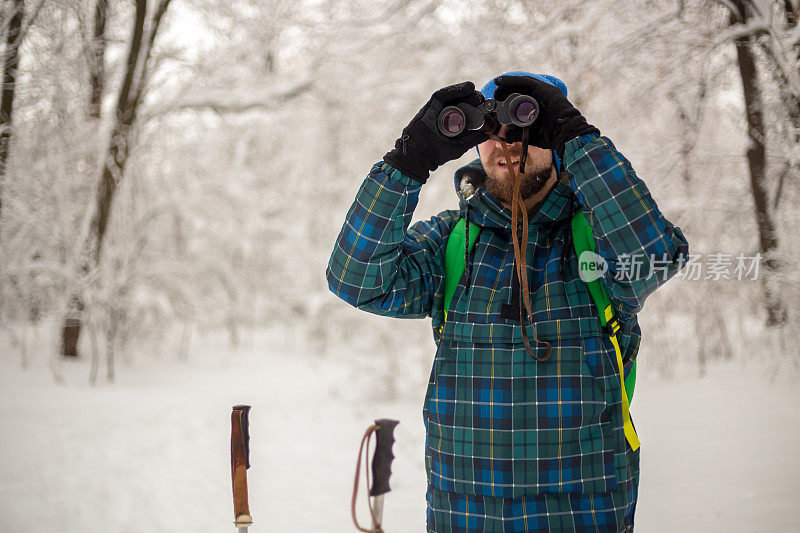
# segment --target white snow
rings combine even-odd
[[[289,342],[266,330],[257,335],[252,349],[231,350],[215,336],[195,339],[188,363],[139,357],[134,365],[118,365],[116,384],[87,385],[88,361],[63,362],[64,384],[54,384],[42,346],[36,349],[29,370],[20,370],[17,351],[2,337],[0,347],[0,532],[159,532],[163,531],[234,532],[230,474],[230,407],[242,403],[251,404],[250,508],[255,521],[250,533],[296,531],[354,532],[348,512],[357,446],[364,430],[375,417],[399,418],[392,490],[385,502],[385,529],[390,532],[424,531],[425,517],[422,406],[424,377],[415,393],[395,402],[375,403],[370,398],[374,385],[341,362],[334,352],[323,358],[310,357],[301,343]],[[800,385],[783,381],[770,385],[759,370],[730,363],[709,368],[709,378],[678,376],[666,382],[642,370],[631,411],[642,442],[642,476],[636,518],[638,532],[757,532],[796,531],[800,522]]]

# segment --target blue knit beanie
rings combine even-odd
[[[522,71],[510,71],[499,76],[529,76],[554,86],[561,90],[566,98],[568,95],[567,86],[563,81],[556,77],[544,74],[538,74]],[[494,81],[497,75],[482,87],[481,92],[486,99],[493,98],[496,90],[498,87]],[[561,169],[561,163],[554,149],[553,152],[553,160],[556,170],[560,175]]]

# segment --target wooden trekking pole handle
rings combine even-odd
[[[240,528],[245,528],[252,524],[248,501],[247,470],[250,466],[249,459],[249,422],[248,418],[250,406],[244,405],[238,405],[233,407],[231,418],[231,454],[232,484],[234,507],[235,525]]]

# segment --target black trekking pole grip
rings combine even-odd
[[[372,461],[373,483],[369,496],[378,496],[390,491],[389,481],[391,474],[391,464],[394,458],[392,447],[394,443],[394,436],[393,432],[399,421],[388,419],[379,419],[374,422],[379,428],[375,431],[376,437],[376,445]]]

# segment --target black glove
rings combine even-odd
[[[444,107],[462,102],[478,107],[484,100],[483,95],[475,89],[473,82],[464,82],[437,90],[403,131],[401,137],[395,142],[395,148],[384,156],[384,160],[405,175],[421,183],[428,179],[429,173],[448,161],[458,158],[471,148],[488,139],[487,134],[477,131],[467,131],[457,137],[449,138],[439,132],[437,123],[439,114]]]
[[[495,92],[495,99],[499,101],[503,100],[510,94],[515,92],[532,96],[539,103],[540,113],[529,132],[531,145],[547,149],[555,149],[559,159],[563,160],[565,143],[580,135],[590,133],[600,134],[599,130],[594,126],[588,123],[578,110],[569,102],[559,88],[529,76],[499,76],[494,81],[498,87]],[[514,133],[519,138],[519,131]]]

